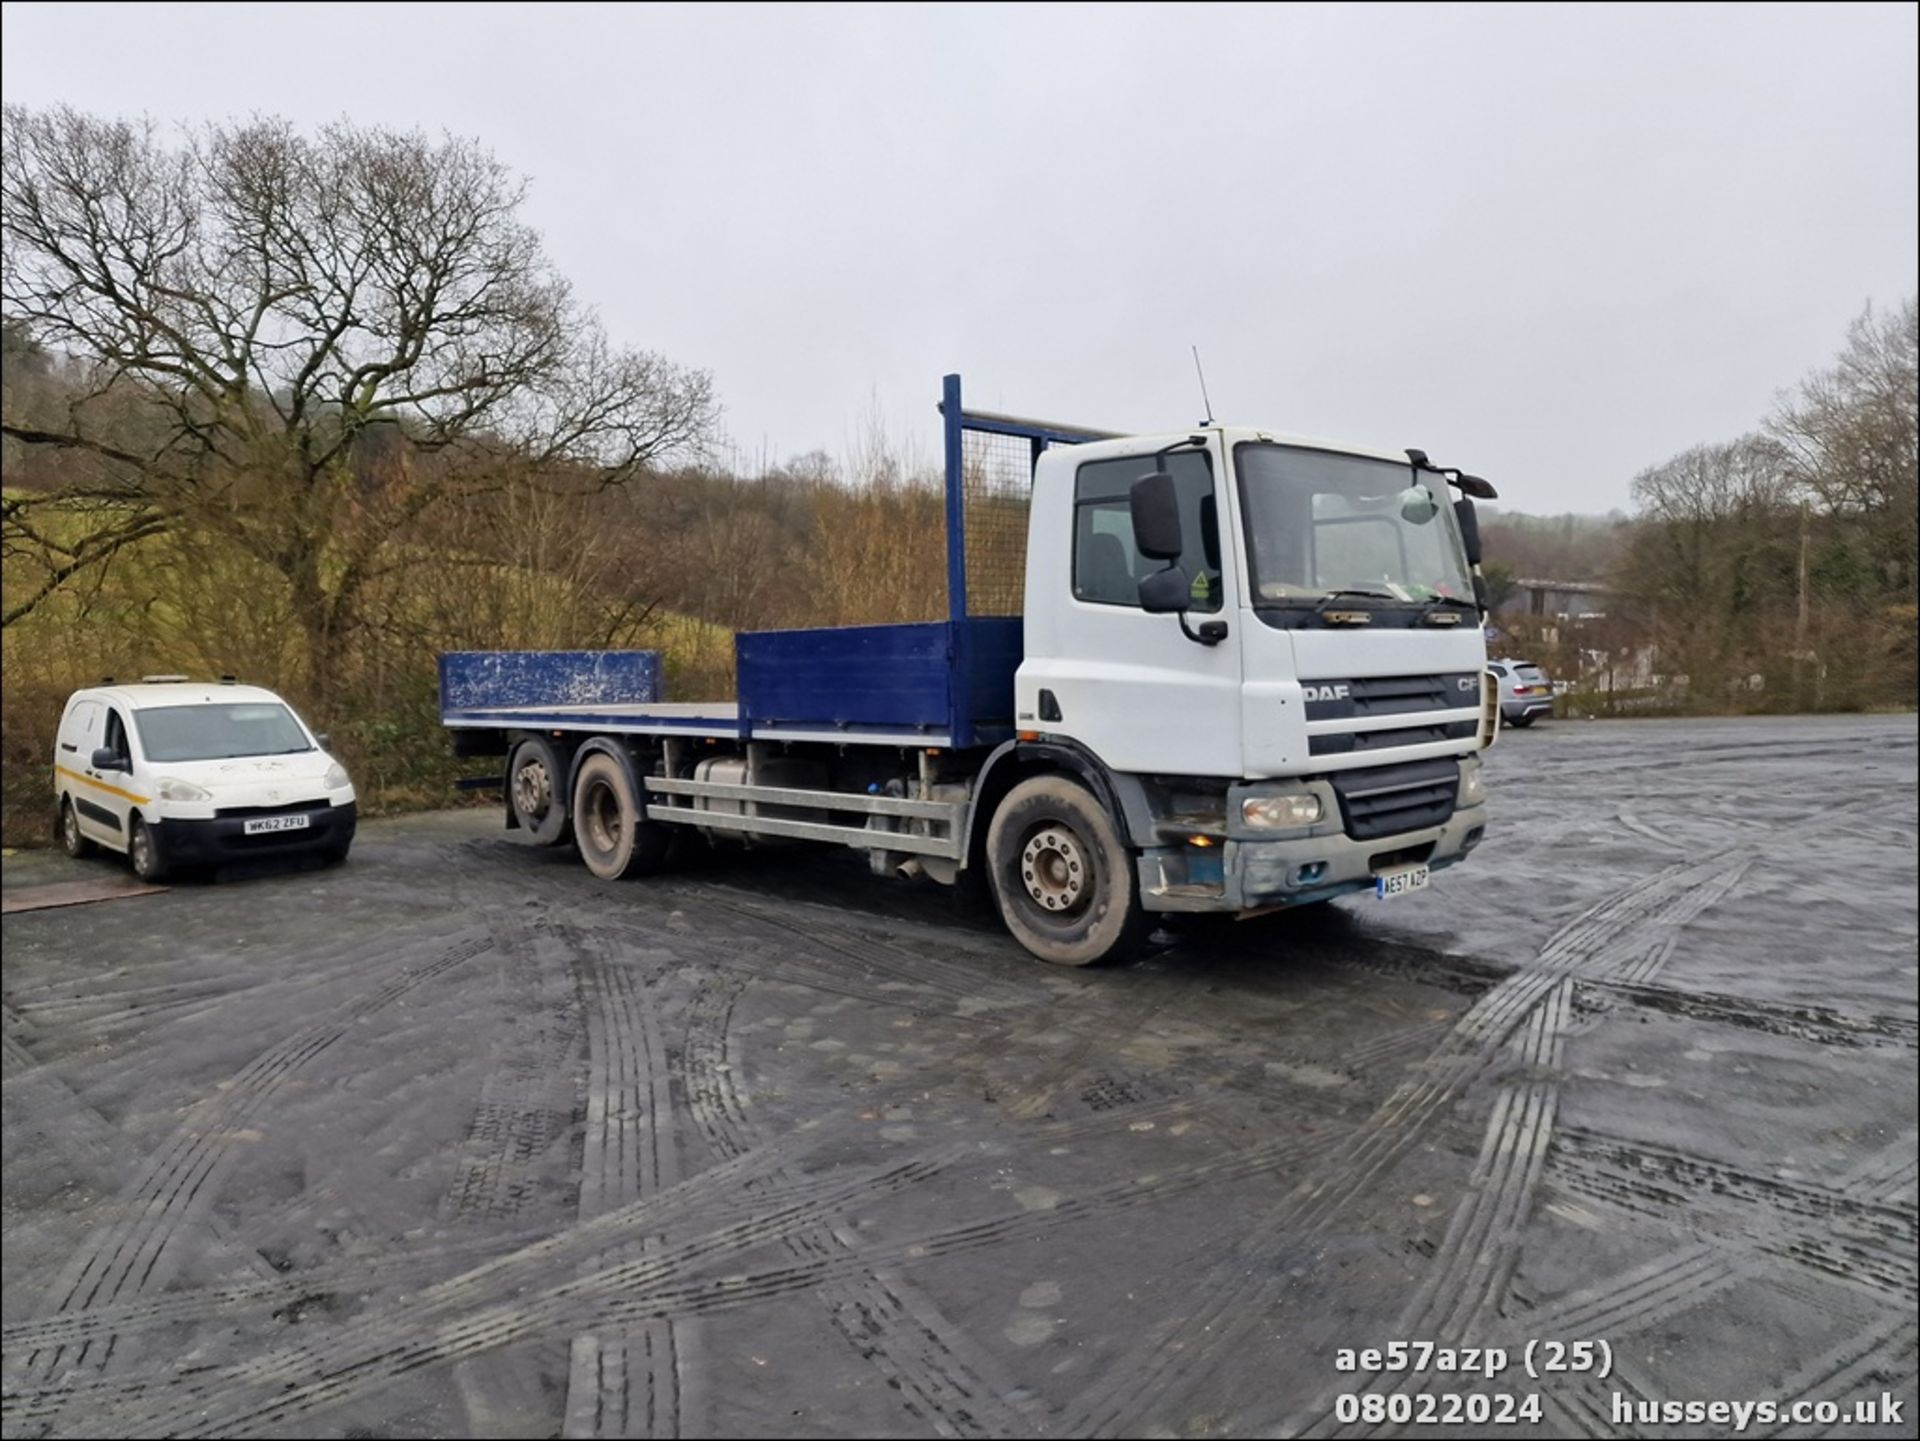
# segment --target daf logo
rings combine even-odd
[[[1350,693],[1350,686],[1344,683],[1339,684],[1321,685],[1303,685],[1303,697],[1308,702],[1347,700]]]

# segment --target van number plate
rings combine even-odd
[[[247,835],[288,831],[308,828],[311,818],[304,813],[248,819],[243,822],[243,833]]]
[[[1375,877],[1376,898],[1386,898],[1426,888],[1430,881],[1430,869],[1424,863],[1377,873]]]

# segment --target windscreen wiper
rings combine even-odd
[[[1322,611],[1335,600],[1342,597],[1358,597],[1374,599],[1399,600],[1391,592],[1382,590],[1368,590],[1353,588],[1336,588],[1325,593],[1315,606],[1315,613]]]

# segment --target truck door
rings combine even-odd
[[[1240,772],[1239,638],[1231,622],[1225,639],[1209,647],[1186,637],[1175,614],[1149,614],[1139,607],[1138,583],[1166,563],[1142,556],[1134,542],[1130,508],[1131,486],[1159,463],[1151,452],[1089,460],[1074,467],[1070,495],[1035,496],[1051,513],[1034,526],[1032,544],[1063,545],[1065,566],[1030,563],[1026,653],[1018,690],[1021,727],[1073,736],[1117,771],[1233,775]],[[1223,570],[1221,490],[1215,457],[1209,448],[1174,451],[1162,457],[1179,493],[1184,551],[1178,563],[1190,581],[1190,626],[1212,619],[1231,619]]]

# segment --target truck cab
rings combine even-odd
[[[1045,741],[1075,746],[1105,769],[1136,822],[1140,896],[1149,909],[1256,909],[1313,900],[1384,884],[1411,888],[1468,853],[1484,835],[1486,808],[1477,753],[1492,737],[1483,638],[1465,520],[1447,490],[1448,476],[1397,454],[1243,428],[1207,428],[1049,448],[1035,466],[1024,601],[1024,657],[1016,675],[1017,724]]]

